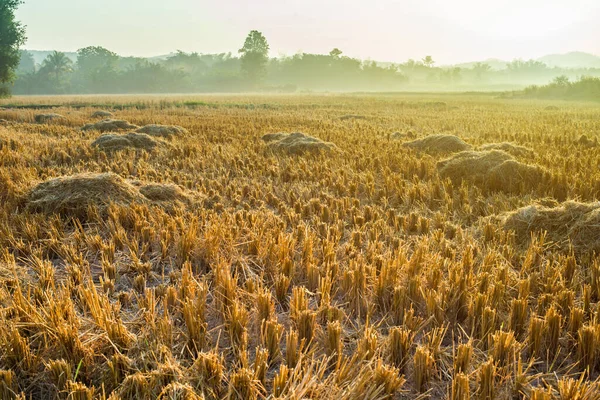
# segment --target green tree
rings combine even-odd
[[[119,57],[117,54],[100,46],[90,46],[77,50],[77,57],[78,85],[81,85],[81,89],[85,91],[96,92],[104,92],[112,90],[109,86],[115,82],[117,78],[117,68]]]
[[[22,0],[0,0],[0,96],[7,95],[11,92],[4,85],[13,82],[15,77],[14,70],[18,65],[20,58],[19,47],[25,42],[25,28],[20,22],[16,21],[14,13],[17,7],[22,4]]]
[[[422,60],[423,65],[424,65],[429,68],[433,67],[433,66],[435,62],[432,57],[432,56],[429,55],[425,57]]]
[[[329,54],[332,58],[338,58],[342,55],[342,51],[340,49],[336,48],[332,49]]]
[[[269,46],[267,40],[261,32],[253,30],[248,35],[243,46],[239,51],[241,55],[241,69],[243,74],[251,82],[255,84],[259,82],[266,74],[266,68],[268,60]]]
[[[73,71],[72,67],[73,63],[63,52],[54,51],[45,58],[39,71],[39,76],[46,76],[48,90],[53,93],[62,93],[66,91],[67,83],[65,79],[65,75]]]
[[[18,66],[16,70],[17,75],[35,72],[36,68],[35,59],[31,53],[25,50],[20,50],[20,61]]]

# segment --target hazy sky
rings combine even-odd
[[[249,30],[256,29],[262,31],[270,43],[272,56],[305,52],[325,53],[338,46],[345,54],[359,58],[398,62],[431,54],[439,64],[495,58],[505,59],[538,57],[546,54],[573,51],[585,51],[600,55],[600,0],[370,0],[59,0],[26,0],[17,13],[27,28],[28,41],[25,47],[34,50],[56,49],[71,52],[88,45],[101,45],[122,55],[151,56],[169,53],[177,49],[207,53],[237,51]]]

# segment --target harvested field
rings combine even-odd
[[[19,97],[0,101],[0,118],[16,122],[0,129],[0,284],[0,399],[123,399],[383,399],[594,399],[600,391],[600,265],[599,250],[600,151],[575,144],[584,131],[591,141],[600,129],[600,108],[586,103],[558,103],[565,112],[543,111],[552,102],[474,94],[327,94],[268,95]],[[95,109],[118,110],[118,118],[140,125],[150,121],[187,130],[165,139],[124,129],[102,135],[96,129],[80,130]],[[101,137],[119,140],[135,135],[161,144],[152,151],[98,151],[89,145]],[[40,108],[66,116],[60,123],[29,124]],[[423,136],[427,132],[461,132],[446,143],[438,147]],[[391,132],[417,132],[417,149],[402,146],[412,138],[391,139]],[[535,151],[534,157],[514,154],[515,144]],[[340,120],[339,115],[369,115],[356,123]],[[302,146],[314,146],[322,156],[310,156]]]
[[[403,144],[405,147],[428,153],[438,154],[443,153],[454,153],[464,151],[471,149],[470,145],[460,138],[453,135],[437,134],[423,137],[423,138],[407,142]]]

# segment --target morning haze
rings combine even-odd
[[[107,0],[103,1],[59,0],[29,0],[17,11],[17,17],[28,27],[26,49],[73,51],[89,45],[101,45],[121,55],[152,56],[171,53],[176,49],[206,53],[237,52],[243,37],[252,29],[258,29],[268,38],[272,56],[291,55],[298,52],[327,53],[334,47],[342,49],[346,55],[356,58],[400,62],[430,54],[442,65],[493,58],[506,60],[538,58],[547,54],[579,51],[600,54],[600,9],[596,0],[509,0],[500,2],[423,0],[365,2],[361,0],[331,1],[290,1],[260,0],[251,2],[234,0],[213,1],[177,0]]]

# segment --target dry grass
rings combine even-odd
[[[279,398],[346,399],[482,398],[597,399],[600,368],[600,261],[597,256],[600,153],[594,148],[575,145],[580,135],[600,132],[600,110],[587,104],[561,104],[560,110],[543,110],[549,103],[451,95],[347,95],[207,96],[201,99],[186,97],[17,98],[0,101],[16,108],[0,110],[0,118],[10,123],[0,126],[0,342],[0,399],[247,399]],[[100,134],[79,129],[96,110],[90,104],[118,110],[119,117],[141,127],[148,121],[184,127],[189,133],[173,135],[168,144],[148,151],[97,151],[89,146]],[[457,133],[475,148],[491,143],[507,143],[536,150],[532,159],[492,150],[458,154],[443,163],[456,179],[438,169],[439,157],[405,147],[389,135],[392,131],[426,134],[437,132]],[[260,138],[266,132],[301,132],[334,143],[339,150],[326,156],[276,156]],[[504,180],[512,181],[518,164],[545,170],[543,178],[514,190],[499,190],[487,177],[492,169]],[[15,107],[28,104],[70,104],[50,110],[66,116],[60,123],[34,124],[35,111]],[[369,115],[368,120],[342,121],[339,115]]]
[[[299,155],[307,153],[316,154],[323,152],[328,152],[337,148],[333,143],[325,142],[321,140],[302,133],[297,132],[288,134],[284,133],[266,134],[262,136],[263,141],[267,142],[269,148],[275,152],[282,152],[295,155]]]

